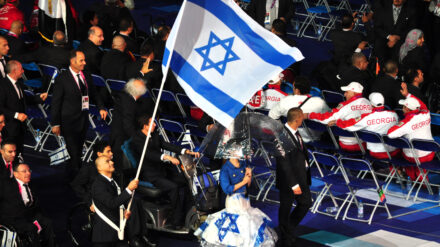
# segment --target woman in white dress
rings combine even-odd
[[[252,173],[250,168],[246,167],[246,163],[235,158],[231,158],[223,166],[220,173],[220,184],[223,190],[227,195],[225,209],[216,213],[209,215],[207,219],[194,234],[201,238],[201,245],[210,247],[225,246],[231,246],[250,247],[261,246],[266,247],[275,245],[277,238],[275,231],[270,227],[271,221],[269,217],[257,208],[250,207],[249,199],[245,197],[246,191],[251,182]]]

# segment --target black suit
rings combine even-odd
[[[75,193],[83,202],[87,203],[88,206],[92,205],[92,198],[91,191],[92,185],[95,179],[99,174],[94,163],[95,162],[92,163],[83,165],[79,171],[79,172],[72,182],[70,184]]]
[[[10,170],[6,167],[5,162],[1,154],[0,157],[0,183],[3,180],[7,180],[13,177],[13,175]],[[15,159],[12,163],[13,166],[17,164],[17,159]]]
[[[42,46],[33,52],[19,55],[17,55],[15,59],[16,59],[23,63],[36,62],[54,66],[58,68],[65,68],[69,66],[70,60],[69,62],[70,53],[69,49],[64,47],[46,46]]]
[[[372,74],[367,70],[363,71],[354,66],[350,66],[344,70],[339,74],[340,79],[340,83],[339,87],[338,85],[339,91],[341,86],[345,86],[351,83],[352,82],[359,82],[364,88],[364,95],[368,96],[367,92],[368,92],[371,85],[372,81],[374,78]]]
[[[394,25],[393,14],[393,6],[392,1],[389,1],[381,10],[375,13],[374,20],[374,24],[375,42],[374,47],[376,56],[378,56],[381,62],[381,64],[388,59],[396,59],[399,50],[402,43],[405,39],[407,34],[411,29],[416,28],[417,24],[417,20],[416,15],[414,8],[412,8],[406,3],[402,5],[400,13],[396,22]],[[400,36],[400,42],[399,40],[392,49],[387,46],[388,39],[387,41],[387,35],[396,35]]]
[[[139,54],[139,45],[132,37],[128,36],[119,33],[115,34],[118,35],[124,38],[125,41],[127,46],[126,45],[126,50],[129,51],[134,54]]]
[[[426,59],[424,46],[420,47],[417,47],[407,53],[407,54],[404,58],[400,66],[399,71],[400,74],[405,75],[409,68],[417,69],[421,69],[424,74],[427,74],[428,68],[428,64]]]
[[[293,245],[294,239],[294,231],[297,226],[305,216],[312,204],[311,195],[309,187],[311,180],[310,170],[306,167],[307,155],[307,150],[303,141],[302,140],[302,145],[292,133],[287,129],[288,132],[296,147],[292,150],[286,153],[284,157],[277,157],[276,178],[276,185],[280,192],[279,222],[281,234],[281,240],[284,246],[289,246]],[[301,189],[302,193],[301,195],[294,195],[294,194],[291,188],[298,184]],[[295,199],[296,205],[295,209],[291,212],[292,204]]]
[[[25,95],[22,89],[24,85],[22,85],[22,80],[17,80],[16,85],[20,92],[20,98],[11,81],[8,77],[0,80],[0,110],[4,113],[5,117],[5,125],[2,136],[16,143],[17,153],[21,153],[23,149],[24,138],[26,130],[26,123],[14,118],[16,113],[26,113],[26,103],[42,103],[42,100],[37,96],[33,97]]]
[[[147,87],[151,89],[152,88],[159,88],[161,83],[162,75],[161,64],[154,61],[150,61],[149,67],[154,70],[146,74],[143,74],[140,72],[146,59],[145,58],[141,58],[133,62],[132,62],[126,66],[126,80],[128,80],[132,78],[140,78],[144,79],[147,83]]]
[[[118,226],[119,226],[119,220],[120,212],[119,207],[126,203],[130,200],[131,196],[124,187],[119,184],[118,185],[122,191],[120,195],[117,194],[117,189],[104,177],[102,175],[98,175],[95,180],[92,186],[92,195],[93,201],[96,207],[106,216]],[[105,222],[95,213],[94,220],[94,225],[92,231],[92,243],[114,242],[118,242],[117,232],[112,228]]]
[[[337,65],[347,65],[351,64],[351,57],[360,43],[367,39],[361,33],[355,32],[351,30],[347,31],[340,29],[338,30],[332,30],[329,35],[332,41],[334,49],[334,54],[333,59]]]
[[[19,37],[14,36],[11,34],[10,34],[6,36],[10,49],[8,54],[12,57],[14,58],[15,56],[26,53],[27,51],[25,44]]]
[[[137,125],[137,121],[139,117],[145,114],[151,114],[152,109],[154,108],[154,104],[150,98],[141,98],[135,101],[134,97],[125,92],[121,92],[121,93],[117,95],[117,99],[115,101],[115,105],[111,127],[110,144],[111,144],[115,159],[116,169],[119,170],[118,164],[122,164],[122,156],[121,145],[132,136],[136,135]]]
[[[86,61],[86,65],[84,69],[86,71],[92,74],[100,75],[100,67],[102,58],[104,53],[101,49],[88,39],[84,40],[78,48],[78,49],[84,53]]]
[[[252,0],[248,10],[248,14],[257,22],[264,27],[264,21],[266,13],[266,1],[273,1],[271,0]],[[291,18],[293,17],[295,10],[294,6],[292,1],[288,0],[279,0],[278,16],[277,18],[285,17],[286,23],[289,23]]]
[[[33,246],[40,246],[39,238],[43,241],[42,246],[47,247],[55,246],[55,240],[51,221],[42,215],[37,200],[31,188],[30,191],[31,196],[33,199],[33,203],[27,206],[26,206],[20,193],[20,185],[16,179],[0,180],[0,213],[0,222],[6,225],[11,225],[19,232],[26,232],[33,240]],[[42,228],[42,230],[38,235],[37,228],[33,223],[36,219]],[[21,189],[25,189],[23,185]]]
[[[104,78],[108,79],[125,80],[126,68],[127,65],[132,61],[130,57],[127,53],[114,49],[111,50],[105,53],[101,61],[101,74]]]
[[[370,93],[371,92],[378,92],[382,94],[385,99],[385,105],[389,106],[391,109],[400,108],[400,106],[398,103],[399,100],[404,98],[400,92],[401,88],[401,83],[397,80],[390,76],[390,75],[385,74],[376,78],[371,87]]]
[[[61,134],[64,138],[66,142],[66,146],[70,156],[70,175],[73,175],[77,173],[80,167],[81,163],[82,149],[86,133],[89,126],[88,110],[82,110],[82,93],[69,68],[56,78],[51,105],[51,122],[52,126],[61,126]],[[88,73],[84,73],[88,94],[90,101],[95,103],[99,109],[103,109],[102,103],[100,97],[96,94],[94,85],[91,77]]]
[[[187,183],[182,173],[178,173],[175,166],[170,163],[166,163],[161,160],[162,150],[167,150],[180,155],[182,148],[164,141],[161,138],[157,132],[152,132],[148,146],[148,150],[145,155],[141,173],[141,177],[145,180],[150,182],[158,188],[168,193],[174,213],[170,219],[172,219],[174,225],[180,225],[185,208],[180,202],[179,192],[180,188],[184,188],[186,195],[189,193]],[[139,131],[131,138],[130,149],[133,150],[135,157],[140,158],[146,138],[145,134]],[[186,201],[188,196],[184,196]]]
[[[10,60],[9,57],[5,56],[3,56],[4,62],[5,62],[4,66],[0,61],[0,66],[2,67],[5,74],[5,76],[3,76],[3,75],[0,70],[0,79],[2,79],[6,77],[6,65],[9,60]]]
[[[121,191],[120,195],[117,194],[117,189],[112,185],[113,184],[99,173],[95,178],[91,189],[91,193],[95,206],[105,215],[119,227],[119,206],[122,205],[127,206],[131,196],[127,191],[125,185],[121,182],[115,180]],[[126,231],[126,235],[130,240],[136,237],[138,238],[146,234],[145,220],[146,218],[142,206],[141,201],[134,198],[130,209],[131,215],[127,222]],[[107,244],[118,242],[117,232],[106,223],[95,213],[94,220],[95,218],[92,234],[92,242],[95,243],[109,243]]]

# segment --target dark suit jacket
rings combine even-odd
[[[22,113],[26,113],[26,104],[42,103],[42,100],[38,96],[32,97],[25,94],[23,90],[22,90],[24,86],[21,80],[18,80],[16,85],[22,93],[23,97],[19,99],[16,91],[10,80],[6,77],[0,81],[0,110],[4,113],[5,117],[5,126],[3,130],[4,137],[15,137],[25,134],[26,124],[14,118],[15,112]]]
[[[122,140],[126,140],[135,134],[137,127],[137,117],[139,117],[136,112],[137,107],[137,103],[132,96],[125,92],[121,92],[118,96],[117,100],[115,100],[115,106],[113,116],[114,116],[111,125],[111,142],[114,143],[116,139]]]
[[[266,1],[273,1],[271,0],[252,0],[248,10],[248,14],[257,22],[261,25],[264,26],[264,22],[266,11]],[[283,17],[285,18],[287,23],[289,23],[291,18],[293,17],[295,10],[294,6],[292,1],[288,0],[279,0],[279,3],[278,18]]]
[[[118,183],[122,193],[118,197],[117,190],[106,178],[99,174],[96,178],[92,186],[92,195],[93,201],[96,207],[105,215],[112,221],[119,226],[119,207],[130,200],[131,197],[129,193],[127,192],[125,187]],[[92,230],[92,242],[96,243],[99,242],[109,242],[118,241],[117,232],[112,228],[105,222],[96,214],[94,216],[94,226]]]
[[[373,78],[374,80],[373,76],[368,70],[364,71],[359,70],[358,68],[354,66],[350,66],[341,73],[339,75],[341,79],[340,81],[341,83],[339,86],[339,90],[341,86],[345,86],[352,82],[358,82],[364,87],[364,91],[363,91],[365,96],[368,96],[368,92],[371,85]]]
[[[399,69],[399,73],[405,75],[409,68],[420,69],[426,74],[428,69],[427,60],[426,56],[425,55],[424,47],[423,46],[421,47],[417,47],[407,53],[402,62]]]
[[[145,58],[141,58],[133,62],[129,63],[126,68],[126,73],[125,80],[128,80],[132,78],[140,78],[144,79],[147,83],[147,87],[151,89],[152,88],[159,88],[161,83],[162,75],[161,64],[154,61],[150,61],[150,68],[154,70],[144,75],[143,76],[140,72],[146,59]]]
[[[343,31],[342,29],[336,30],[337,29],[330,31],[330,38],[332,41],[334,49],[334,55],[333,60],[338,64],[343,63],[347,64],[351,64],[351,57],[355,51],[361,41],[365,41],[366,37],[360,33],[352,31]]]
[[[30,53],[21,54],[16,56],[16,59],[23,63],[36,62],[54,66],[58,68],[64,68],[68,67],[70,63],[69,59],[70,55],[69,53],[69,49],[62,47],[46,46],[42,46],[35,51]]]
[[[120,34],[120,33],[115,34],[118,35],[124,38],[125,41],[127,46],[126,45],[126,50],[127,50],[135,54],[139,54],[139,45],[132,37]]]
[[[30,188],[34,202],[30,207],[26,207],[22,198],[19,189],[18,181],[14,178],[0,181],[0,222],[13,225],[18,223],[27,222],[31,223],[35,220],[34,216],[39,210],[38,202],[34,192],[33,192],[32,188]]]
[[[399,35],[401,39],[400,40],[401,42],[405,40],[406,36],[409,31],[417,26],[416,14],[413,8],[409,8],[408,3],[403,4],[396,24],[394,24],[393,18],[393,14],[392,1],[389,1],[381,10],[375,13],[374,20],[374,31],[376,40],[381,39],[382,41],[386,40],[388,35]]]
[[[127,53],[117,50],[113,49],[105,53],[102,59],[100,69],[101,67],[101,74],[104,78],[109,79],[125,80],[126,79],[125,74],[126,66],[131,62],[132,62],[130,57]]]
[[[61,128],[67,130],[75,132],[81,132],[83,129],[88,127],[88,111],[82,111],[82,97],[81,92],[69,68],[67,70],[62,72],[56,79],[53,91],[53,96],[51,104],[51,121],[52,125],[61,125]],[[91,102],[96,104],[99,109],[103,109],[103,105],[100,97],[96,93],[92,78],[89,73],[84,73],[88,88],[88,94]]]
[[[400,108],[398,102],[400,99],[404,99],[400,92],[401,87],[401,83],[392,77],[386,74],[385,75],[379,76],[373,83],[370,91],[373,92],[377,92],[381,93],[384,97],[385,99],[385,105],[389,106],[391,109]]]
[[[5,59],[5,63],[7,64],[7,62],[11,59],[7,56],[2,57]],[[6,78],[5,77],[4,78],[1,72],[0,73],[0,79]],[[6,76],[6,71],[5,71],[6,69],[7,68],[3,68],[5,72],[5,73]]]
[[[21,39],[11,35],[6,35],[6,38],[8,42],[9,48],[10,46],[9,55],[14,58],[15,58],[15,56],[23,54],[27,52],[27,50],[25,44]]]
[[[165,166],[171,164],[167,164],[160,159],[161,155],[163,154],[163,150],[171,151],[177,154],[181,154],[182,148],[167,142],[163,141],[159,135],[156,131],[152,133],[148,147],[148,152],[146,152],[142,169],[144,175],[145,175],[144,179],[151,182],[158,177],[162,177],[166,176]],[[139,159],[142,153],[143,148],[146,138],[146,136],[139,130],[132,138],[132,140],[130,144],[130,148],[133,152],[135,157]]]
[[[92,195],[91,193],[92,189],[92,185],[94,181],[99,174],[94,163],[95,162],[92,163],[83,165],[79,171],[79,172],[71,183],[71,186],[77,196],[78,197],[89,206],[92,204]]]
[[[78,50],[82,51],[85,55],[86,61],[86,65],[84,69],[86,71],[92,74],[95,74],[100,75],[100,67],[102,58],[104,53],[101,49],[88,39],[85,39],[78,48]]]
[[[277,163],[276,170],[276,184],[277,188],[281,190],[290,189],[297,184],[298,184],[303,191],[311,184],[311,178],[310,169],[306,169],[307,152],[304,141],[302,150],[300,144],[287,128],[286,129],[294,143],[296,147],[292,150],[286,153],[284,157],[277,157],[276,162]]]
[[[2,156],[0,154],[0,183],[3,180],[9,180],[11,178],[10,175],[10,170],[6,168],[5,163]],[[14,167],[18,162],[18,159],[16,159],[12,162]]]

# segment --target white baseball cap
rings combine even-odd
[[[384,106],[384,98],[382,94],[377,92],[374,92],[369,95],[370,104],[371,103],[374,107],[383,106]]]
[[[356,82],[351,82],[349,85],[341,87],[341,90],[344,91],[352,91],[356,93],[362,93],[363,89],[363,87],[360,83]]]
[[[399,100],[399,104],[402,105],[406,106],[407,108],[411,110],[415,110],[421,106],[418,100],[412,97],[409,97],[404,100]]]

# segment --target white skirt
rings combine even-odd
[[[267,215],[257,208],[252,208],[248,199],[241,194],[237,193],[227,197],[226,202],[225,209],[208,216],[206,220],[193,234],[201,238],[201,246],[209,247],[226,246],[254,247],[259,246],[265,247],[274,246],[277,240],[277,233],[270,227],[271,221]]]

